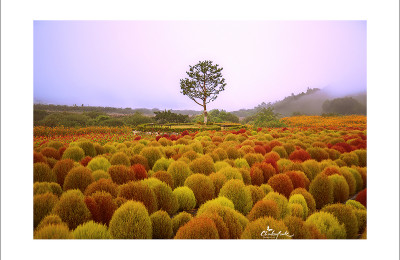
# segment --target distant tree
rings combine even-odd
[[[161,124],[170,123],[184,123],[189,122],[189,117],[188,115],[184,115],[173,113],[172,114],[171,110],[166,110],[164,111],[159,111],[154,112],[155,116],[155,118],[154,118],[157,122]]]
[[[219,64],[213,65],[213,61],[199,61],[199,63],[193,66],[188,65],[190,68],[188,72],[186,72],[189,78],[181,79],[180,81],[181,93],[187,96],[191,99],[197,104],[203,107],[204,111],[204,124],[207,124],[207,112],[206,105],[210,102],[215,100],[220,92],[223,91],[226,85],[225,80],[222,76],[221,72],[224,68],[219,68]]]
[[[324,113],[333,113],[345,115],[354,114],[366,114],[366,107],[360,103],[355,99],[351,97],[345,97],[343,98],[338,98],[331,100],[327,100],[323,103],[322,108]]]

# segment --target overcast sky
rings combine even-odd
[[[106,106],[119,107],[173,109],[190,109],[201,110],[202,108],[180,92],[180,79],[185,78],[190,65],[194,65],[201,60],[210,60],[224,68],[222,72],[227,84],[224,91],[220,93],[217,99],[208,105],[208,110],[216,108],[231,111],[243,108],[252,108],[262,102],[273,102],[291,94],[306,91],[307,87],[328,88],[336,94],[347,94],[366,91],[366,21],[199,21],[34,21],[34,101],[52,104]]]

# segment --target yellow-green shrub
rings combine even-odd
[[[340,224],[344,224],[346,231],[346,238],[350,239],[354,239],[357,237],[359,226],[358,228],[358,223],[357,218],[351,206],[346,205],[338,203],[334,204],[328,205],[321,209],[322,212],[326,212],[330,213],[334,216],[336,217]]]
[[[333,202],[337,202],[344,203],[349,197],[349,185],[348,185],[346,180],[343,176],[336,174],[327,177],[332,181],[333,185],[333,194],[334,198]]]
[[[71,159],[77,162],[81,161],[85,156],[85,153],[83,149],[77,146],[69,146],[64,152],[62,156],[62,159]]]
[[[65,178],[63,188],[65,190],[74,189],[78,189],[84,192],[87,187],[93,182],[94,182],[94,179],[92,175],[91,170],[85,167],[81,166],[80,167],[76,167],[70,170],[66,177]]]
[[[193,173],[201,173],[205,175],[210,175],[211,173],[216,171],[215,166],[214,168],[214,163],[211,157],[210,157],[206,155],[192,161],[189,165],[190,169]]]
[[[302,165],[304,169],[304,172],[309,180],[312,181],[319,172],[320,174],[320,167],[318,162],[314,160],[309,160],[302,162]]]
[[[34,163],[33,172],[33,181],[36,182],[57,182],[57,177],[56,175],[49,166],[48,164],[41,162],[36,162],[38,163]]]
[[[242,158],[237,158],[236,160],[235,158],[234,164],[235,162],[235,167],[238,168],[247,168],[251,169],[250,168],[249,164],[246,159]]]
[[[209,175],[209,177],[213,183],[215,189],[214,196],[217,197],[220,191],[220,190],[227,180],[226,176],[222,173],[220,172],[216,172],[218,173],[213,173]]]
[[[227,180],[235,179],[239,180],[243,180],[242,174],[241,173],[237,168],[229,167],[225,167],[218,171],[218,173],[224,174]]]
[[[258,186],[251,185],[247,185],[246,188],[250,191],[252,198],[253,204],[254,204],[259,201],[263,199],[264,198],[266,194],[264,193],[263,189],[262,189]]]
[[[349,196],[351,196],[355,194],[356,190],[356,181],[352,173],[345,167],[341,167],[339,170],[340,174],[345,178],[349,188]]]
[[[314,198],[316,205],[316,209],[320,209],[324,206],[328,204],[333,203],[334,198],[333,191],[333,184],[331,180],[325,174],[319,173],[310,184],[309,188],[309,192]]]
[[[215,190],[212,180],[207,176],[203,174],[192,174],[192,175],[188,177],[185,181],[184,185],[190,188],[193,192],[195,196],[197,202],[196,204],[198,208],[201,205],[205,202],[214,198],[214,194]]]
[[[118,208],[115,212],[110,222],[109,229],[112,238],[117,239],[152,239],[152,223],[148,213],[145,206],[139,201],[128,201]]]
[[[33,206],[34,214],[33,219],[34,217],[34,228],[36,228],[43,218],[50,214],[54,207],[57,203],[58,201],[58,197],[52,193],[48,192],[43,194],[34,195],[33,202]]]
[[[152,169],[156,161],[162,157],[162,155],[159,148],[155,147],[145,147],[140,151],[140,155],[144,156],[148,161],[149,167]]]
[[[295,194],[301,194],[305,200],[307,204],[308,210],[308,215],[309,215],[316,211],[316,205],[314,197],[305,189],[303,188],[296,188],[295,191],[294,189],[290,195],[290,197],[294,195]]]
[[[264,198],[263,200],[272,200],[277,204],[278,208],[278,217],[279,219],[283,219],[285,216],[289,214],[288,203],[288,202],[287,198],[283,195],[279,193],[275,192],[269,192]]]
[[[289,206],[292,204],[297,204],[301,205],[302,209],[302,214],[298,217],[300,217],[305,220],[308,216],[308,206],[306,201],[303,195],[301,194],[294,194],[290,196],[289,201]]]
[[[191,214],[186,212],[180,212],[179,214],[175,215],[172,219],[173,234],[175,235],[179,228],[188,222],[193,218]]]
[[[90,221],[80,225],[73,231],[73,235],[74,239],[111,239],[111,236],[108,230],[106,225],[99,224],[92,221]]]
[[[325,235],[327,239],[345,239],[347,235],[346,234],[345,224],[340,224],[336,217],[333,214],[326,212],[321,211],[319,212],[314,213],[307,218],[306,223],[309,223],[314,224],[321,234]]]
[[[67,223],[68,227],[72,230],[76,228],[79,225],[90,220],[91,218],[91,214],[84,201],[84,196],[80,190],[69,190],[64,192],[61,197],[59,201],[53,209],[52,213],[57,215],[61,218],[63,222]]]
[[[242,214],[247,215],[250,211],[253,205],[253,203],[250,191],[249,191],[241,180],[232,179],[232,180],[227,181],[221,189],[219,195],[219,196],[223,196],[231,200],[234,204],[235,205],[235,209],[242,213]]]
[[[111,177],[108,173],[103,170],[96,170],[92,172],[92,174],[94,181],[97,181],[101,179],[111,179]]]
[[[174,161],[176,162],[172,162],[168,168],[167,172],[171,174],[173,178],[174,182],[174,186],[175,188],[177,187],[184,186],[184,183],[186,179],[191,173],[189,167],[185,162],[179,161]]]
[[[69,230],[65,225],[61,224],[50,224],[34,232],[34,239],[72,239],[73,237],[72,233]]]
[[[222,196],[211,200],[209,200],[200,206],[197,212],[198,215],[200,215],[205,212],[208,208],[215,206],[213,205],[218,205],[231,208],[234,209],[234,205],[232,201],[225,197]]]
[[[149,186],[144,183],[140,181],[132,181],[127,183],[119,186],[118,197],[122,197],[128,200],[138,201],[143,203],[143,204],[146,208],[149,214],[151,214],[156,211],[157,211],[158,207],[157,198],[154,192]]]
[[[61,187],[58,183],[52,182],[35,182],[33,186],[33,193],[34,195],[47,193],[48,192],[52,193],[58,196],[58,197],[61,196],[62,192],[62,188]]]
[[[172,189],[165,183],[155,178],[150,178],[140,181],[143,183],[149,186],[153,191],[156,196],[158,208],[167,212],[167,213],[171,215],[175,214],[178,209],[179,209],[179,205],[177,197],[174,195]]]
[[[196,204],[196,200],[195,195],[191,189],[185,186],[183,187],[178,187],[174,189],[173,193],[176,197],[178,201],[179,209],[179,211],[185,210],[183,211],[189,211],[195,208]]]
[[[43,218],[38,225],[37,224],[36,230],[38,230],[48,225],[53,224],[60,224],[64,225],[68,228],[67,224],[63,222],[62,221],[60,217],[58,215],[50,214]]]
[[[172,238],[173,234],[173,232],[172,221],[167,212],[163,211],[164,210],[159,210],[150,215],[150,217],[152,224],[153,235],[152,236],[153,239],[168,239]]]
[[[168,159],[163,157],[163,158],[158,159],[155,163],[152,169],[154,172],[163,171],[167,171],[167,170],[169,166],[173,161],[172,159]]]

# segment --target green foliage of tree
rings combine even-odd
[[[227,112],[224,110],[212,109],[208,114],[207,122],[218,123],[228,122],[235,123],[239,123],[239,117],[231,113]],[[202,114],[203,115],[198,115],[191,118],[192,122],[199,122],[204,121],[204,115]]]
[[[253,116],[251,116],[245,119],[245,123],[249,123],[252,124],[257,127],[283,127],[286,125],[279,121],[279,114],[275,113],[273,107],[269,107],[267,108],[263,107],[257,110],[259,111]]]
[[[171,110],[166,110],[164,111],[154,112],[155,116],[154,120],[158,122],[157,123],[161,124],[170,123],[185,123],[189,122],[189,116],[180,114],[172,113]]]
[[[73,127],[80,127],[87,126],[89,123],[90,117],[87,116],[82,114],[62,112],[63,113],[54,113],[47,116],[41,120],[36,123],[40,125],[52,127],[58,126]]]
[[[213,65],[213,61],[199,61],[199,63],[193,66],[188,65],[190,68],[188,72],[186,72],[189,78],[181,79],[180,81],[181,93],[187,96],[191,99],[197,104],[203,107],[204,111],[204,124],[207,124],[207,112],[206,105],[210,102],[215,100],[220,92],[223,91],[226,85],[225,80],[222,76],[221,72],[224,68],[219,68],[218,64]]]
[[[324,113],[335,113],[344,115],[355,114],[361,114],[365,115],[366,113],[366,106],[363,105],[355,99],[351,97],[345,97],[343,98],[338,98],[331,100],[327,100],[323,103],[322,108]]]
[[[43,119],[48,115],[50,114],[46,111],[42,110],[34,110],[34,122],[35,122],[39,121]]]
[[[132,115],[126,116],[121,119],[126,123],[124,124],[135,126],[142,124],[149,123],[153,123],[154,121],[154,119],[152,117],[146,116],[139,112],[136,112]]]

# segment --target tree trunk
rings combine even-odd
[[[204,125],[207,125],[207,114],[206,105],[205,101],[203,101],[204,113],[203,111],[204,117]]]

